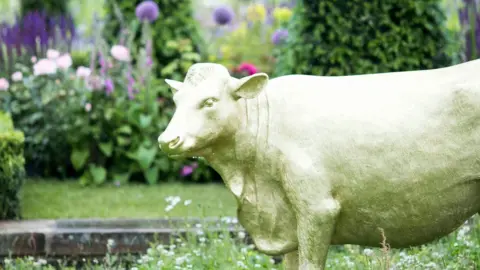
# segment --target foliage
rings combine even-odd
[[[24,182],[25,175],[24,166],[23,148],[24,136],[22,132],[14,129],[10,116],[0,111],[0,220],[4,220],[17,219],[21,218],[20,209],[20,202],[18,194]]]
[[[49,16],[68,15],[68,0],[64,0],[60,1],[56,0],[44,0],[40,1],[36,0],[20,0],[20,6],[21,14],[24,15],[28,14],[29,12],[36,11],[45,12]]]
[[[276,52],[277,61],[274,76],[291,74],[334,75],[348,75],[426,69],[448,66],[452,63],[445,51],[447,43],[443,27],[445,18],[437,0],[421,1],[412,0],[404,1],[388,1],[380,0],[359,2],[351,1],[298,1],[293,17],[289,26],[290,34],[286,45]]]
[[[391,250],[387,248],[366,248],[354,245],[335,246],[330,249],[327,261],[326,269],[348,270],[353,269],[377,270],[390,269],[404,270],[417,269],[477,269],[480,263],[480,219],[478,215],[471,224],[465,224],[456,231],[448,236],[427,245],[412,248]],[[132,270],[168,269],[284,269],[282,263],[275,263],[273,259],[255,250],[254,245],[247,245],[244,234],[240,233],[233,236],[222,231],[213,233],[203,230],[202,224],[198,224],[195,232],[187,233],[186,237],[176,237],[170,241],[170,245],[161,245],[153,242],[150,248],[139,257],[134,258]],[[106,243],[108,252],[103,261],[93,260],[87,263],[88,269],[112,269],[119,263],[131,262],[133,260],[115,255],[115,242],[110,241]],[[36,260],[32,257],[15,259],[5,258],[6,270],[32,268],[32,266],[41,266],[46,264],[46,260],[42,258]],[[224,218],[226,225],[235,221],[231,219]],[[73,268],[62,267],[62,269],[75,269]],[[56,269],[50,266],[45,269]]]
[[[209,61],[219,63],[224,65],[232,71],[241,63],[250,63],[256,66],[260,72],[270,73],[273,71],[274,61],[272,54],[273,49],[277,46],[273,37],[276,31],[286,27],[291,16],[292,11],[285,4],[276,6],[272,5],[254,4],[249,4],[243,12],[240,8],[237,8],[232,22],[226,25],[222,25],[218,23],[211,25],[205,25],[207,31],[205,34],[210,45],[209,50]],[[209,12],[215,12],[215,10]]]
[[[71,47],[72,41],[76,34],[75,26],[71,17],[67,15],[49,16],[42,12],[33,11],[27,13],[21,18],[16,20],[14,24],[10,25],[5,23],[0,24],[0,76],[13,73],[16,63],[26,64],[30,62],[32,56],[40,57],[45,54],[48,48],[53,46],[67,50]]]
[[[156,68],[156,73],[162,77],[169,77],[173,79],[180,80],[184,77],[189,67],[193,64],[201,60],[202,47],[204,46],[202,38],[197,27],[197,23],[192,16],[191,0],[156,0],[160,10],[159,18],[151,25],[154,58],[157,63]],[[105,21],[104,36],[109,43],[122,43],[123,35],[127,29],[130,22],[136,20],[135,9],[144,0],[127,1],[109,0],[105,0],[105,8],[107,16]],[[137,45],[141,42],[140,33],[136,32],[134,40]],[[166,84],[162,84],[158,87],[167,88]]]
[[[65,176],[70,170],[69,157],[70,147],[67,140],[67,131],[71,129],[74,116],[71,109],[80,103],[80,93],[75,90],[75,84],[79,82],[71,79],[71,74],[60,72],[47,76],[34,76],[31,69],[26,66],[17,65],[23,73],[23,81],[13,83],[8,92],[3,98],[3,109],[10,112],[17,127],[25,133],[25,156],[29,174]]]
[[[34,169],[45,168],[39,175],[52,175],[52,167],[64,177],[79,175],[81,184],[102,184],[108,180],[124,183],[134,179],[153,184],[160,180],[176,180],[179,175],[195,181],[207,181],[212,179],[213,169],[207,168],[204,162],[173,161],[159,150],[156,138],[166,126],[173,113],[170,90],[166,88],[164,83],[153,77],[152,70],[156,64],[152,60],[152,39],[150,25],[146,23],[140,25],[138,21],[132,21],[129,28],[129,33],[137,33],[137,29],[141,26],[142,30],[141,42],[134,43],[135,34],[125,35],[127,46],[107,44],[99,34],[102,29],[98,29],[90,60],[92,69],[80,66],[75,73],[71,67],[73,61],[67,62],[67,66],[51,74],[43,75],[32,74],[30,67],[22,67],[24,78],[23,83],[14,83],[10,88],[4,102],[5,109],[12,112],[20,128],[25,131],[27,138],[26,152],[29,163],[40,164]],[[187,39],[177,43],[172,41],[165,46],[183,52],[187,56],[195,56],[192,46]],[[65,58],[71,58],[67,53],[50,61],[65,65]],[[185,65],[190,62],[177,59],[171,63]],[[131,55],[137,56],[135,65],[130,61]],[[33,66],[40,66],[41,62],[51,60],[41,59]],[[75,173],[71,172],[72,166]]]

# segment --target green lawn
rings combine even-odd
[[[193,216],[197,217],[218,216],[236,216],[236,203],[234,197],[223,184],[195,184],[163,183],[155,186],[139,185],[114,186],[113,184],[100,187],[82,187],[75,181],[33,180],[28,180],[21,193],[22,211],[24,218],[29,219],[89,218],[113,218],[120,217],[137,218],[174,217]],[[170,196],[177,196],[181,199],[170,211],[166,211],[171,204],[165,200]],[[192,201],[188,204],[188,200]]]

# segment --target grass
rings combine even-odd
[[[21,191],[22,213],[25,219],[50,219],[73,218],[143,218],[176,217],[193,216],[197,217],[218,216],[236,216],[236,203],[234,197],[223,184],[195,184],[165,183],[153,186],[148,186],[140,184],[134,185],[116,186],[112,184],[101,187],[83,187],[75,181],[34,180],[29,179]],[[170,202],[166,200],[171,195]]]

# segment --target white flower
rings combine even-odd
[[[367,256],[372,256],[374,253],[375,252],[371,249],[367,248],[363,250],[363,254]]]
[[[4,91],[8,90],[9,86],[9,84],[8,80],[4,78],[0,78],[0,91]]]
[[[47,52],[47,58],[51,60],[53,60],[59,57],[60,56],[60,52],[56,50],[52,49],[48,49]]]
[[[48,262],[44,259],[40,259],[42,258],[38,259],[38,261],[37,262],[41,265],[46,265],[47,263]]]
[[[5,258],[4,261],[5,264],[7,265],[12,263],[12,260],[7,258]]]
[[[76,76],[80,78],[85,78],[89,76],[90,76],[91,72],[90,68],[85,67],[83,66],[79,66],[76,71]]]
[[[36,76],[50,74],[55,74],[57,71],[57,66],[55,62],[51,60],[47,59],[40,59],[33,67],[34,71],[34,75]]]
[[[255,264],[254,267],[256,268],[260,268],[262,266],[259,264]]]
[[[34,63],[38,62],[37,61],[37,58],[34,56],[31,57],[31,62]]]
[[[85,110],[86,112],[90,112],[92,108],[92,107],[91,103],[86,103],[85,106]]]
[[[189,205],[189,203],[190,205],[192,201],[190,200],[185,200],[184,203],[185,206]]]
[[[205,237],[201,237],[200,236],[199,241],[203,243],[204,241],[205,243],[206,239]]]
[[[172,211],[171,210],[175,207],[171,205],[167,205],[165,209],[166,212]]]
[[[18,72],[14,72],[11,77],[13,81],[17,82],[22,80],[23,78],[23,74],[21,72],[17,71]]]
[[[73,63],[72,60],[71,56],[68,54],[64,54],[56,59],[56,63],[59,68],[65,70],[69,68],[72,64]]]
[[[246,235],[244,231],[239,231],[237,236],[239,237],[237,238],[243,239],[247,236]]]
[[[129,50],[125,46],[119,45],[113,45],[110,51],[111,54],[116,60],[121,61],[127,62],[130,61],[130,54]]]

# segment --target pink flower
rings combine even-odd
[[[90,76],[91,72],[90,68],[84,67],[85,66],[80,66],[77,68],[76,75],[77,77],[81,78],[85,78],[89,76]]]
[[[46,55],[47,53],[47,58],[51,60],[53,60],[59,57],[60,56],[60,52],[56,50],[50,49],[48,49]]]
[[[37,61],[37,58],[34,56],[31,57],[31,62],[34,63],[38,62]]]
[[[92,108],[92,107],[91,103],[86,103],[85,106],[85,110],[86,112],[90,112]]]
[[[115,45],[111,48],[110,52],[111,54],[116,60],[125,62],[129,62],[130,60],[130,54],[129,50],[125,46],[119,45]]]
[[[64,54],[56,59],[56,63],[59,68],[65,70],[69,68],[72,64],[72,59],[70,55],[68,54]]]
[[[57,67],[56,63],[52,60],[46,59],[40,59],[33,67],[35,76],[42,75],[51,74],[55,74],[57,71]]]
[[[13,81],[17,82],[22,80],[23,78],[23,74],[21,72],[17,71],[18,72],[13,73],[11,77]]]
[[[9,87],[9,83],[7,79],[5,78],[0,78],[0,91],[4,91],[8,90]]]
[[[257,73],[257,69],[253,64],[247,63],[243,63],[236,69],[241,72],[247,72],[249,76],[250,75],[254,75],[253,74]]]
[[[186,165],[182,167],[181,172],[180,171],[181,176],[187,176],[193,173],[193,172],[198,166],[198,164],[197,163],[193,163],[190,165]]]

